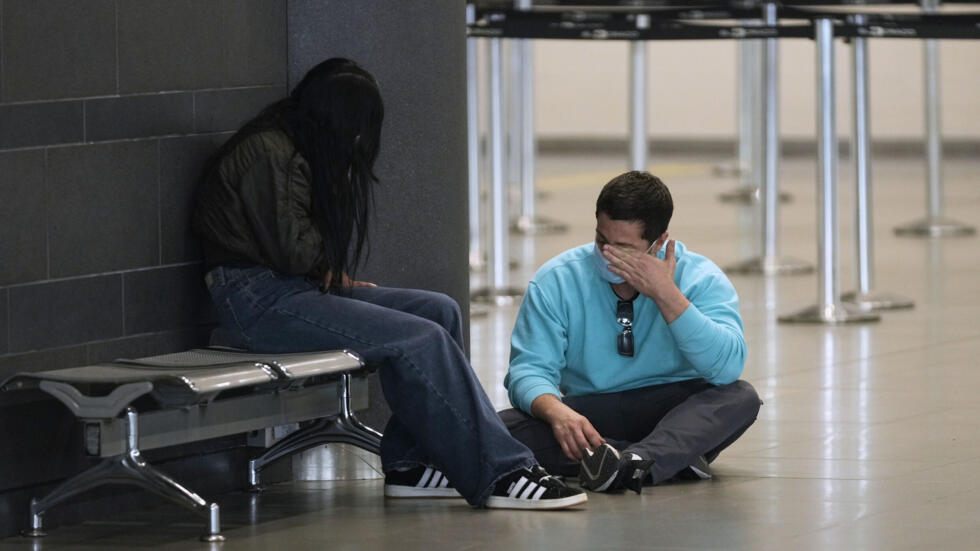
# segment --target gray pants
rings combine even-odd
[[[762,404],[754,388],[747,382],[740,380],[727,385],[717,386],[697,379],[606,394],[566,397],[563,402],[587,418],[608,443],[622,451],[632,452],[655,461],[650,473],[654,484],[667,480],[702,456],[710,462],[724,449],[735,441],[755,420]],[[517,409],[500,411],[500,416],[513,436],[531,449],[542,466],[554,475],[577,476],[579,464],[565,456],[549,425]]]

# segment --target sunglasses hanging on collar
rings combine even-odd
[[[617,321],[622,327],[622,331],[617,337],[617,351],[621,356],[630,357],[634,357],[634,347],[633,324],[634,317],[633,300],[619,300],[617,304]]]

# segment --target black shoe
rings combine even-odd
[[[430,467],[422,466],[404,471],[391,471],[385,473],[384,493],[386,497],[399,498],[456,498],[461,496],[450,484],[447,478],[439,471]]]
[[[633,491],[638,494],[641,494],[643,484],[649,473],[650,467],[654,464],[654,460],[646,460],[634,453],[630,452],[624,454],[620,459],[618,467],[618,478],[615,486],[625,488]]]
[[[712,478],[712,473],[708,463],[704,456],[699,456],[690,466],[686,467],[677,473],[672,479],[681,481],[689,481],[706,480]]]
[[[579,483],[581,487],[591,491],[600,492],[614,489],[614,484],[619,476],[620,453],[612,446],[606,443],[601,445],[594,451],[586,449],[584,459],[580,462]]]
[[[587,497],[582,490],[570,488],[554,477],[550,475],[540,466],[536,466],[529,469],[522,469],[511,474],[498,481],[491,495],[486,502],[486,508],[525,509],[560,509],[574,506],[587,502]]]

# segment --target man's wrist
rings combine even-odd
[[[531,405],[531,412],[533,416],[551,425],[557,414],[567,407],[559,398],[553,394],[547,393],[536,398]]]
[[[689,306],[690,302],[672,281],[671,285],[661,292],[655,294],[651,298],[657,305],[667,324],[672,322],[680,316]]]

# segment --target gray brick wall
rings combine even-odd
[[[126,357],[141,357],[205,344],[212,322],[198,245],[188,226],[197,174],[205,159],[245,120],[267,104],[285,95],[287,83],[286,0],[0,0],[0,380],[15,372],[60,368]],[[0,437],[6,442],[0,465],[0,536],[10,535],[26,525],[28,500],[48,492],[52,483],[80,471],[92,462],[81,454],[79,427],[63,407],[31,393],[11,393],[0,399]],[[200,492],[223,477],[196,475],[246,460],[240,442],[233,440],[198,444],[169,452],[175,458],[194,454],[198,459],[163,467],[192,481]],[[154,505],[159,502],[136,490],[107,499],[97,492],[52,510],[50,522],[76,521],[96,511],[110,511],[124,503]],[[211,462],[199,459],[205,448],[221,456]],[[225,491],[238,479],[211,486]]]
[[[200,250],[187,225],[198,170],[209,154],[248,117],[287,92],[286,0],[0,0],[0,378],[16,371],[58,368],[120,356],[163,352],[201,343],[212,320],[201,278]]]

